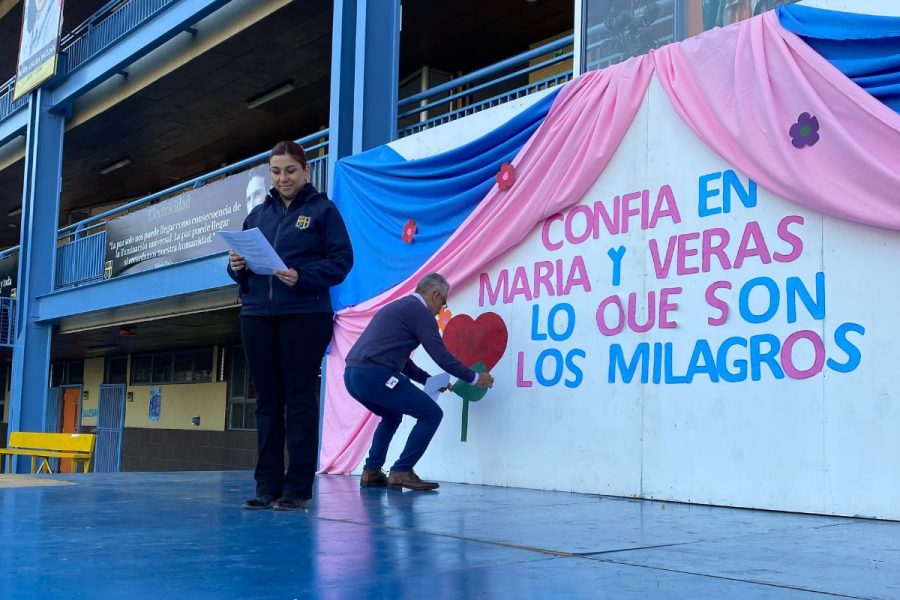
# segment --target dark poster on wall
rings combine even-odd
[[[107,223],[107,241],[105,253],[104,275],[107,279],[121,275],[140,272],[192,259],[226,251],[227,247],[215,233],[222,230],[239,231],[249,211],[264,200],[268,189],[268,165],[261,165],[254,168],[185,192],[164,201],[113,220]]]
[[[19,255],[16,253],[0,260],[0,297],[15,297],[16,293],[19,262]]]

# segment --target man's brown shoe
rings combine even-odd
[[[360,481],[360,487],[385,487],[388,483],[388,476],[380,469],[377,470],[364,468],[362,474]]]
[[[392,489],[400,489],[405,488],[417,491],[421,491],[434,490],[440,486],[437,482],[424,481],[419,478],[414,471],[402,472],[391,471],[387,479],[387,486]]]

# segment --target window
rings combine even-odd
[[[149,383],[169,383],[173,381],[172,374],[172,364],[174,356],[170,353],[153,355],[152,359],[151,380]]]
[[[227,428],[231,430],[256,430],[255,404],[256,394],[246,364],[245,355],[241,346],[232,346],[225,354],[228,360],[226,375],[228,383],[228,400],[226,420]]]
[[[84,383],[84,361],[62,361],[51,363],[50,380],[50,387],[58,387],[66,385],[80,385]]]
[[[695,35],[717,26],[725,26],[797,0],[583,0],[583,71],[601,69],[631,57],[645,54],[652,49]]]
[[[135,355],[132,359],[132,369],[131,384],[136,385],[150,385],[180,383],[199,383],[211,381],[213,352],[211,348],[193,350],[150,354]]]
[[[691,36],[717,26],[726,26],[784,5],[793,3],[798,0],[687,0],[683,9],[685,11],[686,35]]]
[[[676,36],[674,8],[676,2],[659,3],[655,0],[584,0],[584,47],[583,51],[584,71],[601,69],[629,58],[647,53],[651,49],[676,41]]]
[[[65,385],[79,385],[84,383],[84,361],[72,361],[66,363],[66,378]]]
[[[51,363],[50,372],[50,387],[58,387],[64,384],[65,362],[55,362]]]
[[[104,378],[104,384],[125,384],[127,381],[127,356],[121,356],[119,357],[109,357],[105,359]]]
[[[213,353],[211,348],[207,351],[194,353],[194,381],[201,382],[207,382],[211,381],[213,368]]]
[[[132,358],[132,371],[131,375],[133,384],[144,383],[150,383],[152,380],[152,367],[153,355],[137,355]]]
[[[211,382],[213,353],[211,349],[208,351],[194,351],[178,352],[174,354],[173,381],[177,383]]]
[[[172,381],[179,383],[191,382],[193,378],[193,352],[178,352],[173,355],[174,367]]]

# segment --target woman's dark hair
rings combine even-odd
[[[308,164],[306,153],[303,147],[294,141],[286,140],[277,143],[270,152],[270,157],[281,155],[288,155],[301,164],[304,169],[307,168]]]

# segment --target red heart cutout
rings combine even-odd
[[[508,333],[505,323],[497,313],[488,312],[480,315],[475,321],[467,314],[459,314],[453,317],[444,328],[443,339],[446,346],[461,362],[470,367],[479,361],[483,361],[488,370],[492,369],[504,354],[508,339]]]

